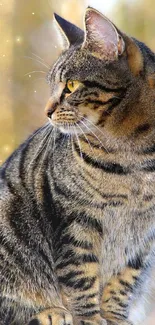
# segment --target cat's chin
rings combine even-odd
[[[64,134],[76,135],[87,134],[93,134],[95,135],[97,129],[99,130],[94,123],[90,120],[89,119],[89,123],[85,122],[83,122],[84,118],[74,124],[66,123],[54,123],[50,118],[50,122],[52,125],[53,126],[58,129]],[[100,132],[101,134],[101,129]],[[90,124],[91,122],[91,126]]]
[[[70,127],[65,126],[61,126],[59,127],[58,127],[61,132],[65,134],[79,134],[77,135],[82,134],[82,131],[75,126],[68,126]]]
[[[50,119],[49,120],[52,125],[53,126],[61,131],[62,133],[67,134],[73,134],[78,135],[84,133],[88,133],[88,126],[87,128],[84,124],[84,127],[80,122],[79,120],[79,122],[74,124],[75,123],[71,124],[67,123],[66,124],[60,123],[56,123]]]

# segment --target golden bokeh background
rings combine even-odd
[[[155,50],[154,12],[155,4],[154,0],[111,0],[107,1],[97,0],[32,0],[0,0],[0,37],[1,41],[0,48],[0,97],[1,101],[0,128],[0,164],[4,161],[17,146],[35,129],[43,124],[47,118],[44,115],[44,108],[49,96],[49,89],[45,79],[49,66],[51,66],[58,56],[60,51],[58,42],[52,22],[52,14],[55,11],[67,19],[82,27],[84,9],[89,5],[93,6],[109,16],[119,28],[121,28],[130,35],[134,36],[147,43],[151,48]]]

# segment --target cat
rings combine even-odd
[[[95,9],[88,7],[85,14],[84,31],[55,14],[55,20],[62,44],[63,50],[47,77],[51,92],[51,96],[45,109],[48,120],[47,124],[40,128],[21,145],[2,166],[0,173],[0,325],[70,325],[74,324],[91,325],[103,324],[112,325],[132,325],[141,324],[152,310],[155,299],[155,171],[155,56],[147,46],[122,32],[107,18]]]

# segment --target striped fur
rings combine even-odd
[[[64,51],[50,71],[47,78],[51,89],[51,96],[45,108],[49,121],[46,125],[39,129],[22,144],[2,166],[0,172],[0,325],[38,325],[77,324],[88,325],[99,324],[118,325],[141,324],[151,310],[155,299],[154,273],[155,265],[154,253],[155,237],[155,95],[154,87],[155,56],[145,45],[120,33],[111,22],[95,10],[89,8],[86,13],[86,38],[78,28],[74,45],[74,35],[68,35],[76,29],[71,27],[69,23],[56,16],[56,18],[68,40],[65,44],[70,47]],[[100,31],[94,35],[99,20],[109,35],[101,49]],[[79,81],[79,87],[72,93],[67,87],[67,80]],[[80,33],[79,39],[84,44],[77,42],[77,33]],[[115,49],[111,49],[111,44],[115,44]]]

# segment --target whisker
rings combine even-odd
[[[53,142],[53,155],[56,147],[56,140],[57,132],[57,128],[55,127],[53,127],[53,138],[52,136]]]
[[[113,98],[122,99],[123,97],[118,96],[114,95]]]
[[[73,135],[71,133],[71,138],[72,150],[72,154],[75,160],[74,152],[74,148],[73,139]]]
[[[80,114],[78,115],[80,116],[87,121],[93,126],[105,137],[105,133],[103,132],[102,131],[99,127],[98,127],[91,121],[87,118]]]
[[[43,133],[43,138],[40,145],[39,146],[39,147],[35,155],[35,157],[34,155],[29,165],[27,172],[29,172],[30,169],[33,164],[36,160],[43,150],[46,143],[46,139],[47,140],[50,133],[51,133],[51,128],[47,134],[47,129],[45,129]]]
[[[38,171],[37,176],[40,172],[41,168],[42,167],[46,157],[47,157],[49,145],[51,140],[51,135],[53,131],[54,130],[50,130],[50,131],[47,136],[43,147],[41,151],[42,152],[45,147],[46,147],[44,155],[39,168]]]
[[[51,127],[50,123],[48,122],[50,121],[46,122],[46,124],[45,124],[40,128],[35,131],[34,132],[31,136],[28,137],[28,140],[32,140],[34,136],[35,136],[39,133],[44,129],[46,129],[46,132],[50,126]]]
[[[24,76],[26,76],[30,74],[38,73],[42,73],[46,74],[46,72],[44,71],[40,71],[42,70],[38,71],[40,70],[36,71],[38,70],[35,71],[31,71],[25,74]]]
[[[81,146],[79,138],[77,133],[76,130],[75,126],[74,125],[74,130],[75,134],[78,144],[80,152],[80,156],[83,161],[83,158]]]
[[[81,120],[81,122],[94,136],[99,142],[101,144],[101,148],[102,146],[106,152],[109,153],[109,152],[105,147],[101,141],[95,133]],[[96,126],[93,124],[92,122],[93,126]],[[87,119],[86,119],[87,121],[89,120]]]
[[[94,153],[94,149],[92,147],[88,138],[80,126],[76,123],[76,124],[81,131],[83,133],[86,140],[89,145],[90,149],[95,157],[96,161],[97,161],[96,155]]]
[[[52,135],[51,133],[52,145],[52,154],[53,152],[52,156],[53,162],[53,167],[55,167],[55,155],[56,141],[57,132],[57,128],[53,126]]]
[[[40,60],[46,64],[50,67],[50,66],[47,62],[46,63],[44,59],[37,55],[33,52],[30,53]]]
[[[69,138],[68,143],[68,145],[67,148],[68,146],[70,151],[71,138],[70,127],[69,123],[67,126],[68,130],[68,140]]]
[[[62,147],[65,142],[67,137],[67,134],[65,133],[63,133],[63,139],[61,143],[62,143]],[[65,128],[67,126],[68,128],[68,124],[69,123],[65,122],[64,123]]]
[[[72,133],[69,133],[69,138],[71,146],[72,144]]]
[[[27,59],[34,60],[36,62],[40,63],[41,64],[48,69],[46,70],[49,70],[50,66],[47,65],[43,62],[35,58],[33,58],[29,56],[25,56],[23,57]]]
[[[107,140],[108,138],[105,133],[102,132],[101,129],[94,124],[88,119],[79,114],[79,116],[81,116],[82,117],[95,127],[100,133],[104,135],[104,138],[105,136]],[[108,112],[106,113],[110,116],[112,116],[111,112],[106,111]],[[115,98],[119,99],[122,97],[116,96],[112,96]],[[119,131],[121,128],[121,126],[119,126],[118,129]]]

